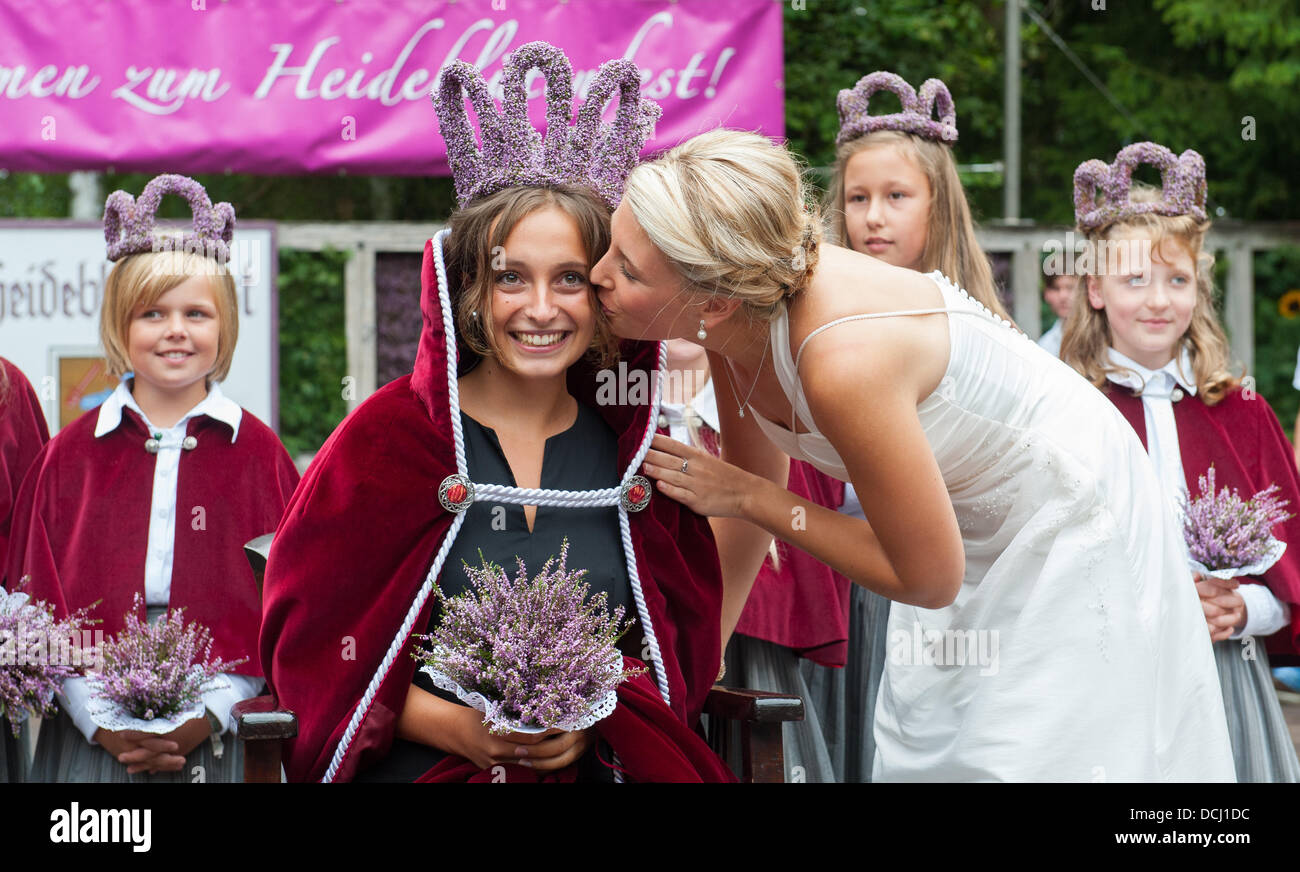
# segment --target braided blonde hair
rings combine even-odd
[[[753,132],[717,129],[695,137],[636,168],[628,178],[623,199],[652,242],[693,290],[740,300],[751,317],[765,321],[775,318],[787,300],[806,288],[818,260],[822,231],[818,211],[809,198],[804,169],[787,148]]]

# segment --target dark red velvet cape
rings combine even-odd
[[[422,275],[423,330],[413,373],[385,385],[350,414],[327,440],[298,489],[277,532],[265,577],[262,650],[269,683],[280,704],[297,712],[300,735],[286,745],[285,768],[291,781],[320,780],[351,717],[413,602],[453,519],[438,503],[438,486],[455,468],[447,377],[448,338],[444,332],[430,242],[426,247]],[[672,712],[683,725],[694,726],[720,664],[721,572],[708,521],[656,493],[647,508],[629,518],[639,575],[666,669]],[[417,665],[404,648],[386,674],[334,780],[346,780],[387,754]],[[649,406],[596,405],[593,370],[580,363],[569,374],[572,395],[599,411],[618,437],[620,465],[629,464],[648,423]],[[623,355],[630,369],[654,370],[657,345],[624,342]],[[414,622],[413,632],[423,632],[429,620],[431,599]]]
[[[1239,388],[1234,388],[1217,404],[1209,407],[1198,395],[1187,396],[1173,405],[1182,463],[1189,495],[1199,495],[1198,479],[1214,464],[1217,488],[1234,487],[1244,499],[1276,482],[1294,517],[1275,528],[1275,534],[1288,545],[1280,561],[1260,578],[1242,578],[1243,582],[1265,583],[1277,598],[1291,605],[1291,625],[1268,637],[1266,647],[1276,664],[1300,661],[1300,477],[1297,473],[1293,450],[1269,404],[1258,394],[1247,395]],[[1133,395],[1129,389],[1110,384],[1107,394],[1133,427],[1146,447],[1145,417],[1141,398]]]
[[[7,388],[0,388],[0,585],[7,584],[5,570],[14,504],[25,474],[49,438],[47,424],[38,399],[31,385],[19,369],[7,360],[0,358],[0,366],[4,367],[8,383]]]
[[[109,636],[119,630],[137,592],[143,596],[149,520],[156,455],[146,452],[147,427],[133,410],[123,409],[121,425],[101,437],[93,437],[99,411],[85,413],[50,440],[24,480],[15,512],[8,566],[9,579],[32,576],[27,591],[35,598],[54,602],[59,617],[100,600],[90,615],[104,622],[95,626]],[[186,433],[199,441],[195,450],[181,452],[178,474],[176,524],[170,605],[185,608],[186,619],[199,621],[213,633],[213,655],[227,660],[250,658],[233,672],[261,676],[257,644],[261,609],[255,577],[242,548],[246,542],[275,529],[300,476],[275,433],[245,409],[234,444],[229,426],[205,415],[190,419]]]

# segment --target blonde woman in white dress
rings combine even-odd
[[[645,465],[662,493],[714,518],[729,597],[742,602],[773,534],[815,556],[856,582],[894,601],[889,627],[889,659],[876,707],[874,781],[1231,781],[1233,764],[1217,677],[1196,592],[1186,580],[1178,529],[1141,445],[1114,406],[1076,374],[936,273],[920,275],[820,241],[819,220],[807,203],[798,164],[786,150],[755,134],[715,129],[635,169],[612,223],[613,242],[590,276],[617,335],[650,339],[689,337],[707,347],[716,377],[724,461],[660,436]],[[788,454],[855,485],[866,522],[809,503],[784,490]]]

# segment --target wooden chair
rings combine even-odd
[[[800,697],[752,690],[727,688],[715,685],[707,697],[704,710],[709,719],[708,736],[710,745],[725,761],[733,749],[731,741],[738,724],[740,765],[737,775],[744,783],[779,783],[784,781],[783,723],[804,720],[804,703]],[[297,721],[294,712],[279,707],[273,696],[264,695],[238,703],[231,709],[244,754],[244,782],[249,783],[279,783],[281,776],[282,742],[297,736]],[[245,544],[245,552],[252,566],[260,591],[273,535],[268,534]]]

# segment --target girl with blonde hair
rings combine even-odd
[[[212,632],[212,656],[241,663],[225,676],[227,685],[203,693],[205,713],[162,735],[101,726],[92,714],[91,693],[84,677],[64,680],[58,717],[41,724],[30,780],[51,782],[242,781],[242,749],[231,731],[231,706],[260,692],[264,682],[257,652],[261,597],[242,545],[275,529],[300,476],[274,431],[223,393],[220,384],[232,367],[238,333],[237,289],[227,266],[235,216],[229,203],[213,204],[197,181],[174,174],[150,180],[138,200],[119,190],[107,198],[104,222],[108,258],[116,263],[106,283],[99,327],[111,374],[123,380],[98,408],[74,420],[51,440],[29,470],[17,502],[8,557],[8,583],[29,575],[31,597],[53,603],[60,618],[88,606],[107,638],[123,628],[125,615],[136,607],[151,622],[176,608]],[[193,209],[193,229],[179,240],[154,225],[157,208],[164,194],[184,195]]]
[[[831,241],[897,266],[925,273],[935,269],[948,276],[999,317],[1009,318],[995,289],[989,261],[980,248],[952,150],[958,136],[954,103],[946,86],[939,79],[928,79],[917,92],[897,74],[877,70],[839,93],[837,102],[841,123],[833,178],[827,197]],[[889,601],[856,584],[850,592],[848,662],[844,669],[829,670],[806,666],[813,702],[824,722],[835,768],[844,782],[870,782],[875,746],[873,728],[875,702],[885,664]],[[897,94],[902,111],[891,114],[869,114],[871,97],[882,91]],[[847,483],[841,512],[865,519],[854,487]]]
[[[1075,179],[1076,217],[1080,232],[1086,235],[1084,293],[1078,293],[1064,335],[1062,357],[1105,393],[1142,438],[1170,500],[1177,505],[1199,492],[1199,481],[1212,466],[1217,487],[1234,487],[1245,499],[1275,483],[1293,511],[1300,505],[1300,483],[1289,444],[1269,404],[1230,372],[1228,341],[1214,311],[1213,256],[1203,248],[1207,230],[1205,166],[1200,155],[1190,149],[1178,157],[1161,145],[1143,142],[1121,149],[1112,166],[1093,159],[1079,166]],[[1290,547],[1263,574],[1226,580],[1191,573],[1211,637],[1239,782],[1300,782],[1300,763],[1273,686],[1268,655],[1296,658],[1300,649],[1300,559]],[[1132,170],[1141,162],[1160,167],[1164,183],[1157,189],[1131,181]],[[1300,543],[1300,518],[1292,516],[1280,526],[1281,540]]]
[[[787,150],[755,134],[715,129],[633,170],[612,221],[612,245],[591,274],[616,335],[658,339],[690,336],[703,327],[712,370],[727,374],[734,391],[719,391],[723,459],[658,436],[643,467],[663,493],[712,518],[727,581],[752,578],[772,535],[799,548],[891,601],[888,659],[876,707],[873,780],[1232,780],[1233,774],[1223,710],[1196,596],[1185,583],[1179,531],[1133,431],[1105,398],[938,272],[923,275],[820,241],[819,218],[807,205],[801,169]],[[865,521],[798,499],[783,487],[788,454],[856,487]]]

